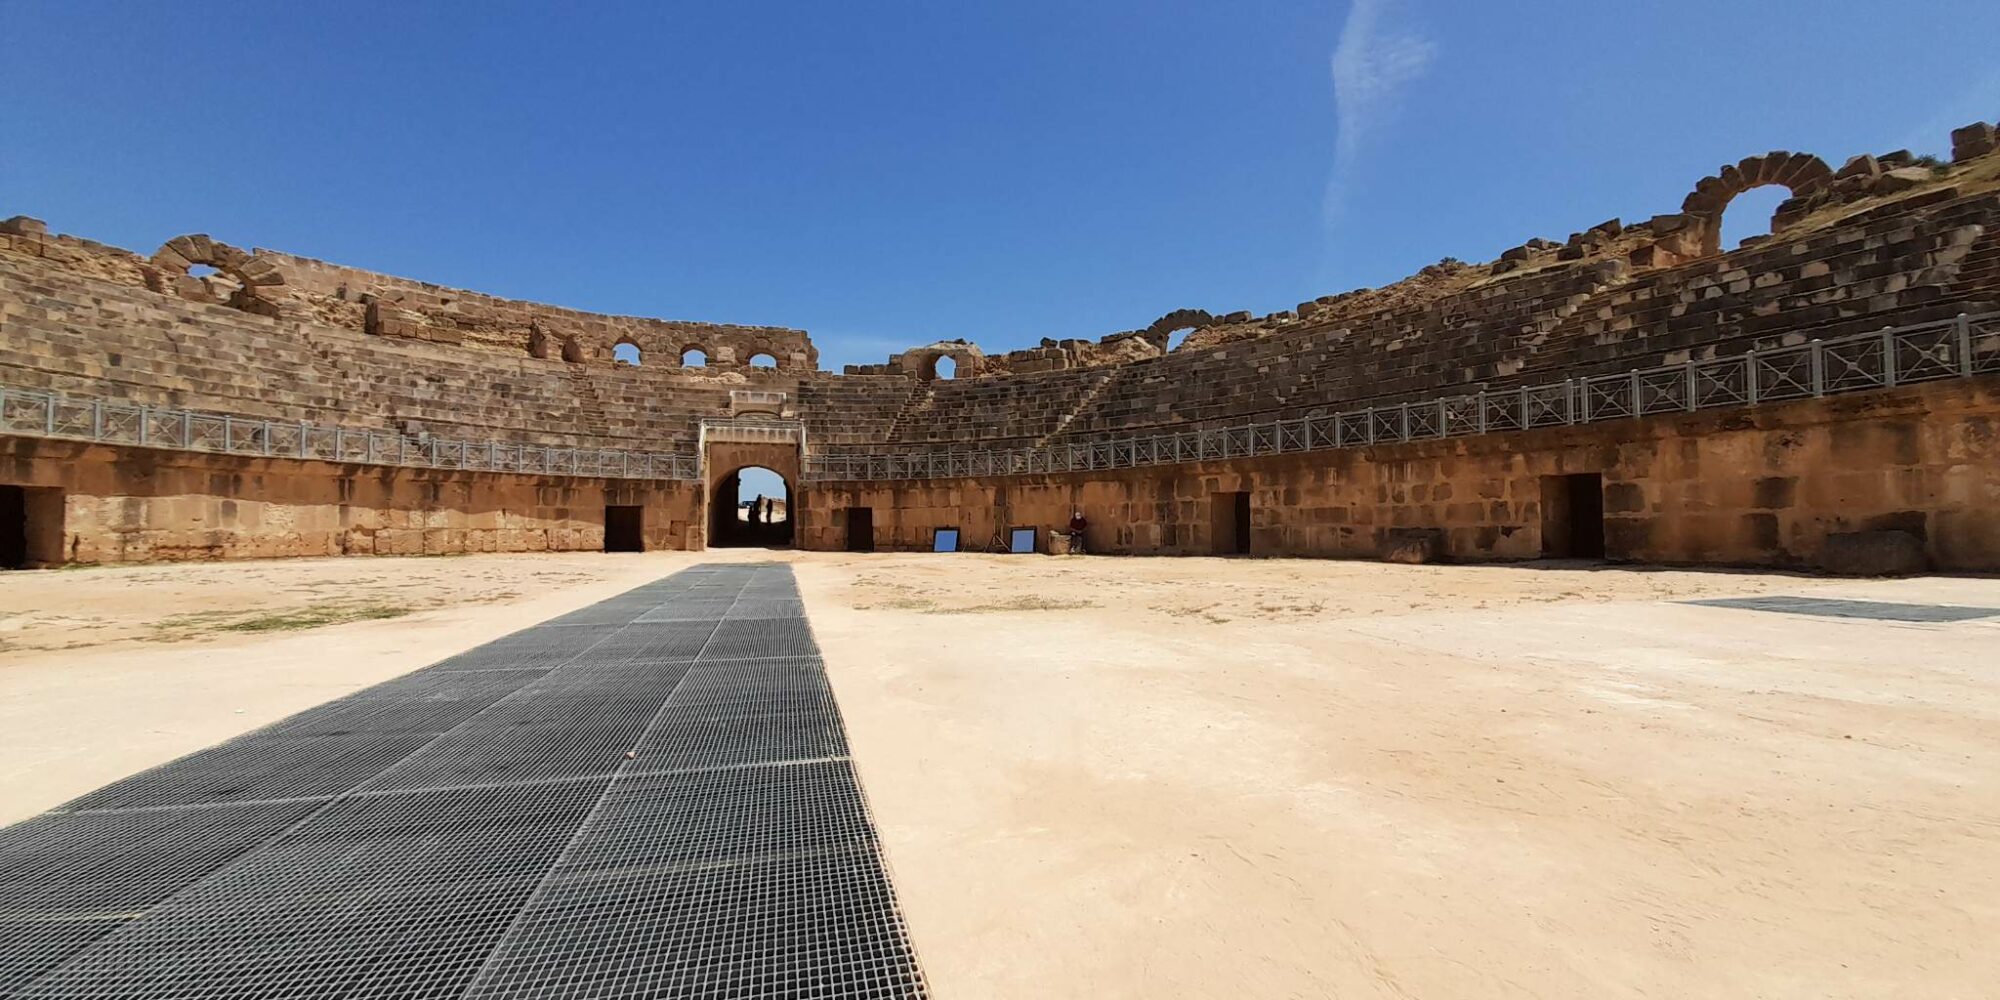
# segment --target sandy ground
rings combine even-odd
[[[1540,567],[1414,567],[1313,561],[732,553],[325,560],[0,574],[0,820],[16,820],[119,777],[702,560],[782,557],[796,563],[919,952],[938,997],[1990,997],[2000,974],[2000,725],[2000,618],[1941,625],[1842,620],[1677,604],[1692,597],[1780,594],[2000,607],[2000,580],[1831,581],[1776,575]],[[313,625],[399,610],[402,617]]]
[[[646,582],[699,561],[693,553],[589,554],[286,560],[0,573],[0,824],[19,820],[117,779]]]
[[[940,997],[1992,997],[2000,994],[2000,619],[1938,626],[1853,621],[1671,603],[1705,595],[1793,594],[2000,607],[2000,580],[1847,582],[1746,574],[1263,561],[814,555],[798,568],[921,957]]]

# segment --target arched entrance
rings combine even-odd
[[[1683,201],[1682,212],[1694,221],[1702,256],[1712,255],[1723,250],[1722,218],[1731,201],[1744,192],[1773,184],[1788,190],[1790,196],[1777,205],[1771,218],[1769,231],[1774,233],[1797,221],[1809,211],[1813,195],[1825,189],[1833,180],[1833,171],[1823,160],[1812,154],[1774,151],[1760,156],[1748,157],[1735,164],[1722,167],[1716,175],[1703,178]]]
[[[791,545],[794,529],[791,485],[780,473],[766,467],[751,465],[732,470],[718,479],[712,495],[710,547],[774,547]]]

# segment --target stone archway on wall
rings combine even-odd
[[[900,356],[903,370],[924,381],[964,379],[980,373],[983,368],[984,354],[969,344],[959,345],[934,345],[929,347],[913,349]],[[948,358],[951,364],[947,374],[939,372],[939,361]]]
[[[1206,310],[1192,309],[1179,309],[1160,317],[1141,332],[1141,338],[1151,344],[1163,353],[1169,352],[1174,347],[1173,336],[1178,331],[1197,331],[1216,322],[1216,318]]]
[[[268,259],[261,258],[200,233],[176,237],[162,246],[148,262],[147,283],[155,291],[193,301],[223,304],[250,312],[276,317],[279,313],[273,289],[286,283],[281,270]],[[221,280],[193,273],[197,267],[212,268]]]
[[[712,427],[704,432],[703,456],[705,547],[787,544],[797,536],[799,521],[805,507],[801,479],[801,464],[798,441],[779,425],[761,427],[750,421],[739,426],[723,428]],[[776,474],[785,484],[786,516],[782,542],[761,536],[749,537],[735,530],[738,475],[747,468],[764,468]]]
[[[1684,200],[1681,211],[1697,226],[1701,255],[1712,255],[1721,251],[1722,217],[1730,202],[1745,191],[1768,185],[1783,186],[1791,192],[1792,197],[1779,206],[1771,221],[1771,228],[1774,233],[1796,222],[1812,209],[1812,196],[1831,185],[1835,173],[1825,161],[1814,154],[1772,151],[1721,168],[1717,174],[1702,179]]]

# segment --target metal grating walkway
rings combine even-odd
[[[1700,606],[1721,607],[1811,616],[1916,623],[1951,623],[2000,616],[2000,608],[1993,608],[1791,596],[1764,596],[1689,600],[1680,603]]]
[[[0,996],[28,998],[220,998],[924,997],[924,988],[847,750],[844,731],[789,567],[773,564],[701,565],[127,779],[0,832]]]

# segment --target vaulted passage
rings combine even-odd
[[[778,473],[762,466],[746,466],[727,475],[719,481],[713,495],[709,545],[716,547],[777,547],[791,545],[794,531],[790,505],[791,491],[788,482]]]
[[[199,997],[276,998],[610,996],[922,997],[925,992],[849,757],[842,723],[788,566],[701,565],[98,790],[0,833],[0,995],[27,997]]]

